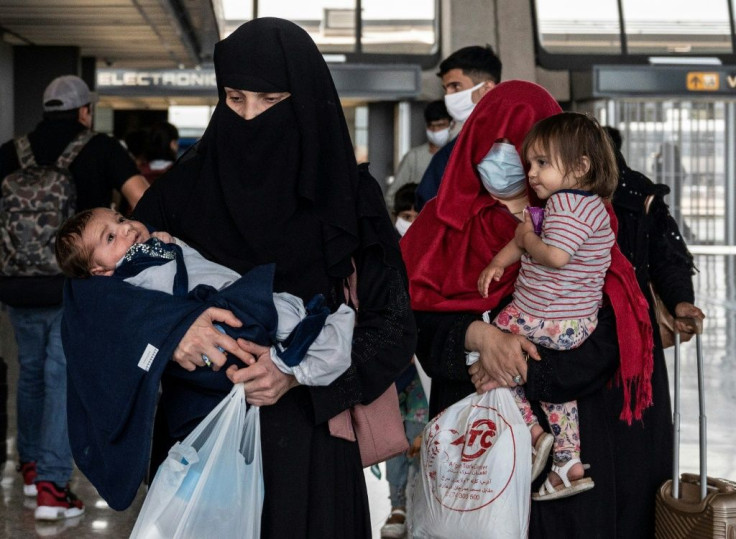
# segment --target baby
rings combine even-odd
[[[238,280],[242,275],[226,267],[208,260],[181,240],[161,231],[150,232],[142,222],[127,219],[116,211],[105,207],[82,211],[65,222],[59,230],[56,240],[56,257],[62,273],[70,278],[87,278],[93,276],[117,277],[135,286],[184,297],[202,284],[220,291]],[[324,305],[322,296],[316,296],[305,306],[300,298],[288,293],[273,293],[273,299],[278,317],[278,325],[271,353],[274,364],[283,372],[294,376],[300,384],[313,386],[328,385],[343,373],[351,364],[351,344],[356,312],[343,303],[332,315]],[[203,354],[203,359],[209,367],[209,358]]]

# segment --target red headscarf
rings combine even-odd
[[[535,123],[562,111],[555,100],[543,87],[524,81],[508,81],[498,85],[480,101],[462,129],[452,153],[436,198],[427,203],[400,242],[409,277],[412,308],[419,311],[465,311],[481,313],[497,306],[502,299],[512,294],[519,267],[519,263],[506,269],[500,281],[492,284],[487,298],[482,298],[477,289],[477,279],[482,270],[513,237],[518,222],[505,207],[490,196],[480,182],[475,166],[486,156],[496,139],[506,138],[520,151],[524,137]],[[611,264],[603,288],[615,311],[621,360],[619,378],[623,385],[624,403],[621,418],[629,421],[641,418],[642,411],[651,404],[652,347],[653,343],[647,303],[638,286],[633,269],[618,248],[614,245]],[[616,229],[616,216],[608,205],[612,226]]]

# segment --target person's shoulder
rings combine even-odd
[[[79,154],[84,162],[88,159],[103,160],[108,159],[112,153],[119,152],[128,155],[127,151],[118,140],[104,133],[92,132],[91,137],[81,150]]]
[[[454,137],[438,150],[433,157],[432,161],[444,159],[448,159],[457,141],[457,137]]]
[[[641,172],[628,167],[621,168],[620,172],[619,183],[617,189],[622,188],[626,188],[647,193],[653,192],[655,184],[652,180]]]
[[[373,185],[377,186],[380,191],[380,186],[375,178],[370,171],[369,165],[368,161],[357,165],[358,173],[358,191],[365,189],[366,185]]]
[[[408,153],[414,154],[418,154],[429,153],[430,150],[428,141],[424,143],[416,146],[415,146],[410,149]]]
[[[97,132],[93,132],[88,144],[94,146],[102,146],[110,148],[116,147],[120,147],[124,152],[125,150],[123,145],[118,140],[111,136],[105,133]]]
[[[372,215],[386,211],[385,203],[382,190],[380,184],[371,173],[369,167],[369,163],[362,163],[358,165],[358,176],[357,189],[355,194],[357,206],[360,215]]]
[[[598,206],[603,207],[602,199],[598,196],[591,193],[578,190],[569,190],[565,189],[556,192],[549,196],[545,205],[545,214],[577,214],[586,213],[590,211],[591,206]]]
[[[623,209],[640,213],[644,213],[647,199],[652,195],[656,198],[661,198],[668,194],[670,190],[668,186],[664,184],[656,184],[652,180],[642,173],[628,167],[620,169],[619,181],[614,193],[612,202],[615,208]]]
[[[0,180],[12,172],[17,168],[17,155],[16,153],[13,139],[12,139],[0,145]]]

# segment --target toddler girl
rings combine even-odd
[[[534,126],[525,139],[521,152],[531,167],[528,174],[529,186],[539,198],[546,201],[540,236],[536,232],[529,212],[524,213],[524,222],[517,227],[514,240],[505,246],[481,273],[478,282],[479,292],[485,297],[492,281],[498,281],[507,267],[521,260],[512,302],[501,311],[493,322],[498,328],[525,336],[538,345],[560,350],[578,347],[596,327],[605,275],[611,261],[611,250],[616,240],[603,202],[611,197],[616,187],[618,174],[614,155],[606,134],[594,119],[580,113],[561,113],[541,121]],[[552,471],[538,492],[531,495],[534,500],[551,500],[569,496],[594,488],[592,479],[584,477],[584,466],[581,462],[577,402],[540,403],[548,419],[554,438]],[[543,469],[552,441],[550,435],[544,432],[524,395],[521,375],[513,379],[517,385],[513,390],[524,419],[530,428],[535,449],[532,478],[536,478]],[[483,319],[490,320],[487,312]]]

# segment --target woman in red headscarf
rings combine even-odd
[[[473,391],[515,385],[514,378],[520,374],[529,400],[557,402],[578,399],[581,435],[585,442],[583,453],[597,488],[583,494],[551,503],[533,503],[530,530],[531,537],[617,537],[621,531],[646,527],[642,524],[621,521],[617,502],[637,499],[636,485],[621,482],[614,457],[617,434],[626,429],[613,429],[618,422],[640,420],[643,409],[651,404],[651,332],[646,303],[639,290],[632,269],[616,247],[612,252],[612,264],[606,277],[604,306],[600,309],[598,329],[578,348],[564,352],[536,347],[523,337],[505,333],[480,319],[485,310],[499,311],[510,299],[519,264],[510,267],[484,298],[477,292],[477,277],[491,258],[511,240],[520,221],[515,215],[517,208],[510,208],[484,190],[476,168],[496,140],[506,139],[520,151],[524,137],[536,122],[562,111],[548,91],[530,82],[511,81],[500,84],[480,102],[461,132],[436,198],[428,202],[400,243],[410,279],[410,296],[420,333],[416,355],[431,378],[430,415],[434,415]],[[465,358],[467,351],[477,351],[481,359],[468,369]],[[647,466],[646,462],[630,462],[630,466]]]

